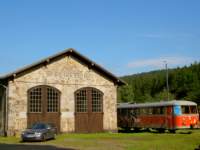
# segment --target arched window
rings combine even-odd
[[[77,112],[81,113],[90,111],[91,112],[102,112],[103,110],[103,93],[99,90],[94,88],[86,87],[87,88],[78,89],[80,90],[76,91],[75,95],[76,101],[76,112]]]
[[[59,105],[60,93],[56,88],[44,85],[40,85],[42,86],[39,86],[32,88],[28,91],[28,98],[29,96],[28,107],[29,113],[35,113],[50,112],[58,112],[59,110]]]

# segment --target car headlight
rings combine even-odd
[[[40,137],[42,134],[43,133],[36,132],[35,135],[36,137]]]

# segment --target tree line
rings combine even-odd
[[[166,70],[161,70],[153,71],[145,73],[137,74],[126,76],[121,77],[121,79],[125,81],[128,85],[120,87],[118,90],[118,102],[138,102],[136,103],[167,100],[168,98],[168,94],[170,100],[174,99],[181,100],[190,100],[196,102],[200,105],[200,62],[195,62],[189,66],[185,66],[181,68],[180,67],[173,69],[169,69],[168,72],[169,94],[167,91],[166,84]]]

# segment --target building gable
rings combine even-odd
[[[73,60],[77,60],[80,64],[82,64],[90,70],[97,73],[103,77],[113,82],[118,85],[124,85],[125,83],[125,82],[118,78],[108,71],[101,67],[101,66],[90,60],[86,57],[82,55],[75,50],[71,48],[57,54],[46,58],[42,60],[23,68],[11,73],[6,75],[2,77],[0,77],[0,80],[8,80],[17,78],[25,75],[33,71],[37,70],[42,67],[46,67],[49,66],[55,62],[59,62],[59,60],[64,59],[62,58],[67,59],[73,58]],[[68,70],[68,72],[66,72],[66,68],[65,70],[59,70],[61,71],[57,73],[57,76],[54,71],[54,73],[50,73],[50,70],[48,74],[48,75],[54,77],[64,77],[75,76],[79,77],[88,76],[82,73],[84,72],[78,72],[78,70]],[[65,67],[67,68],[70,64],[66,64],[66,66]],[[72,72],[70,74],[69,71],[70,71]],[[88,79],[90,79],[89,76]]]

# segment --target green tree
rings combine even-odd
[[[138,74],[127,76],[122,77],[122,79],[128,83],[128,86],[120,87],[118,91],[118,100],[122,102],[138,102],[159,101],[165,99],[167,99],[166,88],[166,71],[164,70],[159,70],[155,71],[150,71],[152,72]],[[170,95],[170,99],[185,99],[194,101],[200,104],[200,63],[196,62],[188,66],[187,66],[180,68],[179,67],[175,69],[169,69],[169,79]]]
[[[119,89],[120,95],[119,97],[118,95],[118,101],[121,102],[129,102],[133,101],[134,97],[134,94],[131,86],[125,85],[127,86],[123,86],[123,87]]]

